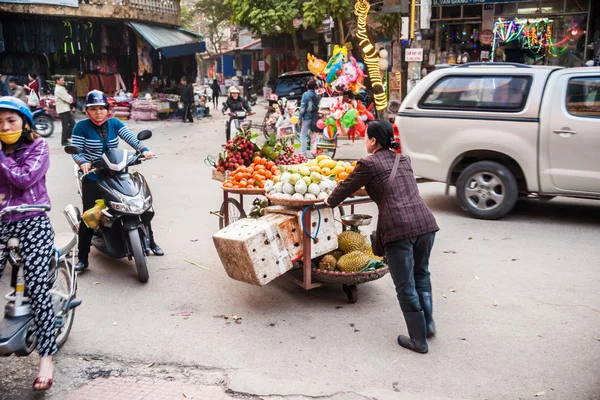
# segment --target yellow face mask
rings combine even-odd
[[[13,132],[4,132],[0,133],[0,141],[1,141],[5,144],[10,145],[16,143],[20,138],[22,134],[22,131],[15,131]]]

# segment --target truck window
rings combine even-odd
[[[436,82],[425,94],[419,103],[419,108],[430,109],[446,109],[451,110],[476,111],[520,112],[525,107],[532,79],[530,76],[447,76]]]
[[[566,104],[567,111],[572,115],[581,117],[600,118],[600,77],[583,77],[579,78],[574,78],[570,79],[567,87]]]

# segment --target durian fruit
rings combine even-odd
[[[339,235],[338,239],[339,245],[339,249],[343,251],[345,255],[346,254],[355,251],[366,251],[369,246],[361,233],[353,231],[344,231]]]
[[[340,270],[344,272],[358,272],[364,268],[371,259],[367,254],[361,251],[353,251],[344,255],[338,260],[337,267]]]
[[[382,261],[383,259],[383,257],[376,256],[373,252],[372,247],[369,246],[366,252],[366,253],[370,258],[378,260],[378,261]]]
[[[335,270],[337,264],[337,260],[333,255],[329,254],[326,254],[321,260],[319,264],[319,269],[324,270],[331,271]]]
[[[337,249],[331,253],[330,254],[337,260],[338,260],[345,254],[339,249]]]

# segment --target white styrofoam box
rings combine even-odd
[[[288,250],[282,239],[277,223],[266,218],[258,219],[241,219],[218,232],[212,237],[222,263],[227,273],[232,279],[262,286],[293,268],[293,264]]]
[[[312,237],[316,236],[316,240],[312,240],[311,253],[311,258],[313,259],[328,253],[338,248],[338,234],[335,223],[333,209],[329,208],[320,210],[320,228],[317,234],[317,230],[319,222],[319,215],[317,211],[311,212],[311,221],[310,232]],[[295,216],[295,226],[291,229],[284,231],[281,235],[286,243],[293,261],[300,259],[303,253],[303,247],[302,212],[296,208],[292,208],[281,206],[273,206],[266,209],[267,216],[272,215],[291,215]]]

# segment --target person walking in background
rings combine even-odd
[[[193,124],[194,121],[192,115],[191,107],[194,103],[194,95],[192,86],[188,84],[186,77],[181,77],[181,101],[183,104],[183,121],[184,123],[188,121]]]
[[[212,91],[212,100],[215,111],[218,107],[218,101],[220,94],[221,96],[221,91],[220,86],[217,80],[218,79],[214,79],[212,85],[210,86]]]
[[[17,98],[25,103],[27,103],[27,96],[24,87],[19,85],[17,79],[13,78],[11,78],[8,85],[10,89],[11,93],[9,94],[16,98]]]
[[[432,314],[432,288],[429,269],[429,260],[438,227],[435,218],[421,197],[409,158],[394,152],[399,146],[394,137],[392,125],[386,121],[373,121],[368,126],[365,142],[366,150],[369,155],[359,160],[355,169],[345,180],[340,183],[325,201],[332,208],[336,207],[364,185],[368,194],[378,206],[381,214],[377,229],[378,240],[385,253],[391,276],[394,283],[398,300],[408,329],[409,337],[402,335],[398,336],[397,341],[400,346],[419,353],[428,353],[427,338],[435,335],[435,326]]]
[[[58,75],[55,80],[56,84],[54,94],[56,101],[56,110],[61,120],[62,126],[62,133],[61,144],[64,146],[69,145],[69,141],[71,138],[73,128],[75,124],[73,113],[71,110],[71,105],[73,102],[73,98],[67,91],[65,87],[65,77]]]
[[[31,90],[35,91],[39,98],[39,84],[37,81],[37,75],[34,73],[32,73],[28,75],[29,84],[24,86],[28,91],[29,93]]]
[[[299,118],[302,123],[301,132],[301,151],[304,156],[307,157],[307,148],[308,138],[310,134],[313,117],[317,115],[320,98],[315,92],[316,82],[311,79],[307,84],[307,91],[302,96],[299,114]]]
[[[28,98],[27,104],[31,110],[35,110],[39,105],[40,94],[39,89],[40,91],[39,84],[37,81],[37,75],[34,73],[28,74],[29,84],[24,86],[27,90]],[[34,94],[33,96],[32,91]]]
[[[244,95],[245,98],[249,103],[250,99],[250,95],[252,87],[252,83],[249,76],[247,76],[244,81],[243,83]]]
[[[0,96],[4,97],[5,96],[10,96],[10,93],[9,88],[5,82],[1,79],[2,78],[2,74],[0,74],[0,92]]]

